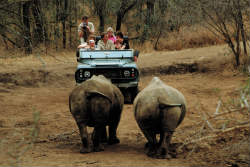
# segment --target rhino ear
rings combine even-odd
[[[86,98],[89,99],[96,96],[101,96],[107,98],[112,104],[112,100],[107,96],[100,92],[94,91],[90,91],[86,92]]]

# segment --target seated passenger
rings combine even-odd
[[[101,38],[98,42],[97,47],[98,50],[114,50],[115,48],[115,47],[114,43],[110,40],[108,40],[108,37],[106,32],[105,32],[101,34]]]
[[[128,40],[125,40],[122,32],[118,32],[116,35],[116,49],[122,50],[125,49],[129,49],[130,48],[129,45]]]
[[[115,49],[120,50],[124,49],[126,47],[122,48],[122,43],[121,45],[120,41],[117,40],[115,43]]]
[[[113,41],[114,45],[116,41],[116,36],[114,34],[113,28],[112,27],[108,27],[107,29],[108,39],[112,41]]]
[[[94,35],[90,35],[88,44],[88,48],[86,49],[91,50],[96,50],[95,40],[95,36]]]
[[[85,42],[81,43],[77,48],[79,49],[83,48],[87,48],[88,46],[89,45]]]
[[[96,50],[95,41],[96,40],[90,39],[89,41],[89,45],[87,49],[90,50]]]
[[[84,42],[78,46],[78,49],[81,48],[93,50],[95,50],[96,46],[95,45],[95,36],[94,35],[90,35],[89,38],[88,43]]]

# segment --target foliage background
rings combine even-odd
[[[227,43],[231,49],[232,55],[236,56],[234,65],[238,66],[248,60],[247,51],[249,47],[249,22],[250,4],[248,0],[144,0],[48,0],[0,0],[0,44],[7,50],[19,49],[27,54],[30,54],[38,49],[48,52],[48,49],[56,50],[65,49],[75,49],[79,43],[77,28],[83,15],[89,16],[89,21],[94,23],[97,35],[106,30],[107,27],[111,26],[117,31],[121,31],[128,36],[133,47],[142,50],[146,48],[157,50],[178,50],[184,48],[197,47]]]

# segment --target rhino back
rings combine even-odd
[[[155,92],[146,91],[142,90],[137,96],[134,102],[134,111],[135,117],[137,121],[140,120],[144,120],[149,118],[152,119],[157,119],[159,115],[158,101]]]
[[[80,85],[74,88],[71,93],[69,98],[69,102],[71,113],[74,115],[79,115],[80,111],[81,113],[81,117],[85,119],[86,116],[87,118],[88,102],[88,97],[97,95],[98,94],[102,95],[108,98],[112,105],[111,104],[111,109],[114,110],[120,110],[120,112],[121,112],[123,105],[123,96],[118,88],[113,85],[110,81],[105,78],[102,78],[98,76],[96,76],[84,82]],[[74,113],[78,113],[79,114],[74,114]]]
[[[181,107],[183,113],[181,117],[181,121],[184,118],[186,110],[186,102],[184,97],[183,94],[176,89],[163,83],[161,80],[156,77],[152,79],[152,80],[147,87],[142,90],[137,96],[134,102],[134,109],[135,117],[138,119],[144,119],[149,117],[156,118],[157,118],[160,112],[158,108],[160,104],[163,104],[167,106],[183,106],[185,107]]]
[[[112,84],[107,82],[103,82],[100,80],[94,80],[90,79],[86,81],[81,85],[86,92],[93,92],[100,93],[104,95],[110,99],[112,101],[113,101],[114,95]]]

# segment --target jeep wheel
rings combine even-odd
[[[130,91],[131,95],[132,98],[131,99],[131,104],[133,104],[133,102],[138,93],[139,92],[138,87],[134,87],[133,88],[132,87]]]
[[[122,89],[121,90],[124,96],[124,103],[127,104],[133,104],[133,102],[138,92],[138,87],[130,87],[132,88]]]

